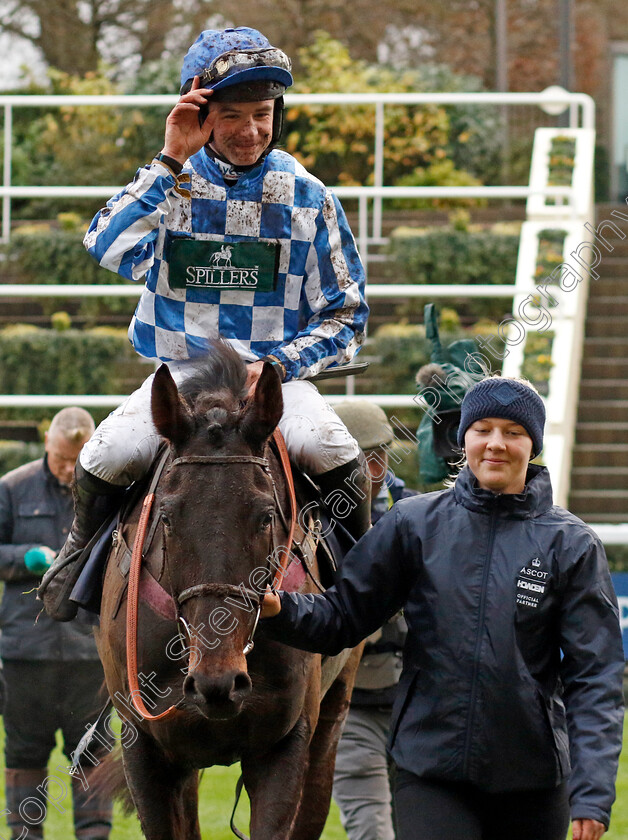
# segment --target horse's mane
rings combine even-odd
[[[246,398],[246,366],[235,350],[226,342],[219,340],[211,340],[208,355],[198,366],[193,374],[186,378],[179,388],[179,392],[193,411],[201,408],[200,403],[206,409],[207,397],[215,404],[219,403],[242,404]]]

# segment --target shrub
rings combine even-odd
[[[27,463],[43,456],[44,452],[44,447],[43,443],[25,443],[17,441],[6,441],[0,440],[0,476]]]
[[[392,282],[416,284],[448,284],[491,285],[514,284],[520,234],[501,225],[485,230],[473,228],[461,229],[463,222],[454,217],[451,227],[430,229],[398,228],[392,233],[388,250],[391,259],[387,266],[387,272]],[[464,298],[443,300],[443,306],[455,306],[466,321],[484,317],[499,321],[510,313],[511,305],[509,299],[499,298],[492,299]],[[411,300],[396,307],[396,318],[417,322],[421,319],[423,301]],[[438,294],[435,288],[432,300],[438,301]]]
[[[559,229],[544,229],[539,232],[538,237],[538,250],[534,278],[540,283],[547,279],[548,281],[553,272],[563,261],[563,254],[564,242],[567,234],[565,230]]]
[[[8,262],[8,269],[16,282],[27,284],[34,283],[48,285],[110,285],[127,282],[100,266],[87,252],[82,244],[86,225],[77,225],[75,220],[68,226],[68,213],[59,228],[50,223],[24,225],[16,229],[9,244],[3,246],[2,251]],[[103,296],[98,298],[89,296],[80,301],[78,315],[94,323],[102,315],[127,313],[130,317],[136,304],[135,298]],[[44,314],[53,314],[59,306],[59,298],[39,298]]]
[[[515,278],[519,238],[517,234],[496,234],[489,230],[473,231],[448,228],[421,230],[409,228],[398,228],[391,236],[389,252],[393,259],[390,269],[397,283],[428,284],[512,284]]]
[[[549,392],[549,380],[553,364],[551,358],[552,345],[555,334],[552,330],[541,333],[532,331],[527,333],[524,348],[524,356],[520,374],[529,380],[543,396],[547,396]]]
[[[128,341],[125,329],[102,329],[79,331],[71,329],[63,331],[46,330],[31,326],[17,324],[0,330],[0,394],[103,394],[129,393],[147,376],[147,366],[137,357]],[[0,409],[0,417],[41,418],[42,409]]]
[[[425,330],[422,324],[393,323],[381,326],[369,341],[368,350],[369,356],[375,357],[367,376],[363,377],[362,388],[372,393],[416,394],[417,389],[415,378],[420,367],[430,361],[432,350],[432,344],[425,336]],[[456,319],[450,314],[451,310],[442,310],[446,318],[441,317],[440,329],[442,346],[445,347],[458,340],[475,338],[476,332],[473,327],[467,330],[459,328],[447,329],[456,325]],[[495,324],[492,331],[496,331]]]
[[[328,106],[308,105],[288,108],[286,116],[285,148],[327,184],[351,185],[372,183],[375,134],[374,105]],[[403,183],[400,179],[410,177],[410,183],[432,183],[445,173],[449,183],[478,183],[471,176],[455,167],[448,158],[453,137],[448,114],[444,108],[436,105],[386,105],[384,122],[384,184]],[[300,63],[304,72],[293,90],[300,93],[345,91],[354,93],[409,92],[426,89],[419,74],[352,59],[346,46],[323,32],[318,31],[312,45],[300,50]]]
[[[619,544],[610,544],[605,546],[605,550],[611,572],[628,572],[628,546]]]

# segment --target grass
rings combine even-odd
[[[206,769],[201,780],[199,814],[203,840],[233,840],[234,836],[229,827],[229,823],[234,800],[236,782],[239,776],[239,764],[229,768],[217,767]],[[45,840],[70,840],[73,836],[71,804],[61,813],[51,807],[45,822]],[[116,805],[111,840],[142,840],[143,836],[136,816],[124,816]],[[342,840],[347,837],[340,824],[337,807],[334,802],[321,840]],[[236,818],[236,827],[248,834],[248,802],[243,792]],[[1,771],[0,776],[0,814],[5,806],[4,785],[4,728],[0,726]],[[69,764],[62,752],[59,741],[49,763],[50,769]],[[8,837],[4,815],[0,817],[0,838]],[[58,770],[59,777],[64,778]]]
[[[239,772],[238,766],[228,768],[216,767],[205,771],[201,784],[199,813],[203,840],[233,840],[234,835],[230,832],[229,821],[234,799],[234,791]],[[621,757],[617,786],[617,798],[614,808],[611,828],[603,840],[628,840],[628,749]],[[69,840],[73,836],[70,807],[62,814],[51,808],[45,824],[45,840]],[[142,836],[137,819],[133,816],[123,816],[117,807],[111,840],[141,840]],[[321,840],[343,840],[346,836],[340,824],[337,807],[332,802],[332,808]],[[247,831],[248,821],[247,803],[241,801],[235,823],[240,830]],[[68,764],[58,745],[50,761],[50,768]],[[0,813],[4,805],[4,771],[0,777]],[[0,816],[0,837],[7,836],[5,818]],[[3,747],[4,731],[0,726],[0,746]],[[624,735],[628,737],[628,720]]]

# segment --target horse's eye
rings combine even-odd
[[[271,526],[273,521],[274,515],[274,511],[267,511],[263,516],[260,523],[262,530],[268,530]]]
[[[166,513],[161,513],[161,520],[164,525],[167,529],[171,527],[171,523],[170,519]]]

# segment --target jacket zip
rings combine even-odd
[[[463,771],[465,779],[470,779],[469,768],[471,757],[471,745],[473,734],[473,723],[475,715],[475,707],[477,696],[484,617],[486,609],[486,600],[492,553],[496,529],[497,510],[496,505],[490,515],[489,535],[480,596],[479,612],[474,653],[470,695],[463,763]]]

